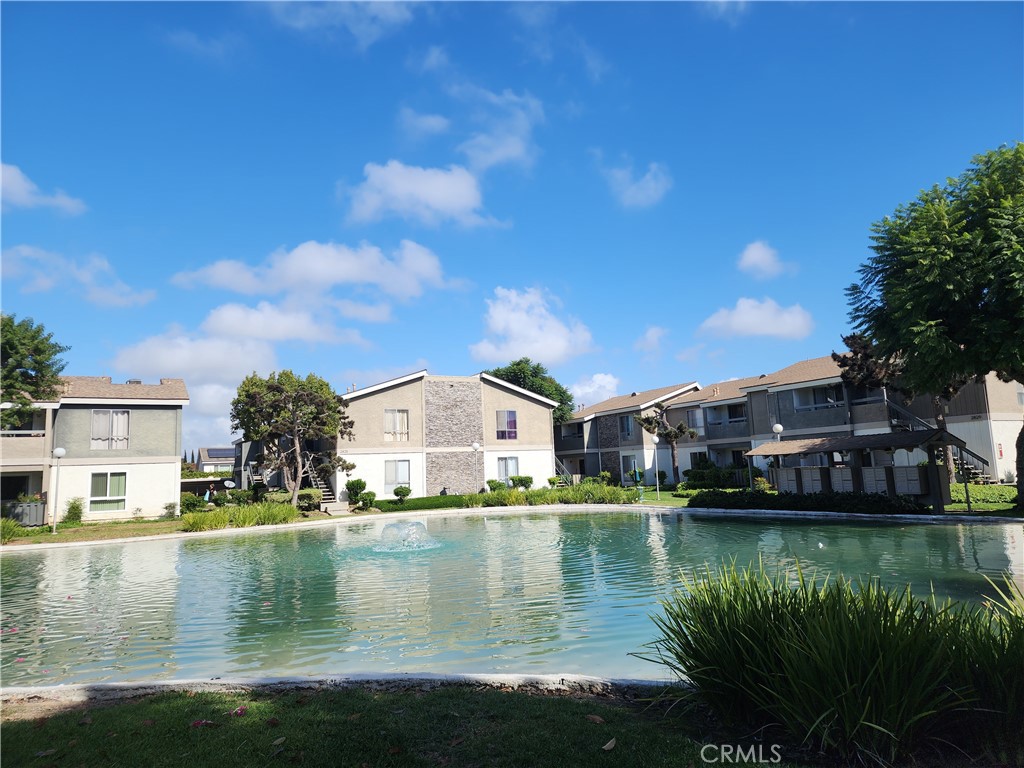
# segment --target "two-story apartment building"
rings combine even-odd
[[[45,496],[48,521],[55,510],[59,520],[69,500],[78,497],[84,501],[83,519],[96,521],[160,516],[166,512],[165,505],[179,503],[182,444],[182,409],[189,401],[185,383],[180,379],[162,379],[158,385],[144,384],[138,379],[115,385],[109,377],[64,376],[60,395],[54,402],[39,402],[31,422],[0,434],[2,498],[5,502],[16,500],[20,494]]]
[[[936,426],[931,398],[922,396],[905,405],[903,396],[880,390],[850,387],[843,382],[840,369],[830,355],[801,361],[771,373],[719,382],[702,387],[698,384],[619,396],[579,411],[556,431],[556,455],[574,474],[593,475],[618,463],[618,477],[631,454],[642,460],[646,482],[652,482],[653,452],[649,435],[628,435],[624,423],[659,401],[667,406],[670,425],[686,425],[696,437],[677,440],[679,467],[683,473],[705,459],[718,466],[745,466],[747,452],[769,441],[872,435]],[[1024,387],[1019,383],[1004,383],[992,375],[965,385],[951,401],[942,403],[947,429],[985,462],[977,461],[979,471],[996,481],[1015,470],[1015,442],[1024,414]],[[876,450],[864,459],[870,465],[914,465],[927,459],[925,450]],[[809,454],[776,458],[784,464],[810,465],[827,460],[821,455]],[[671,469],[667,447],[659,445],[658,464],[661,469]],[[598,417],[619,419],[615,435],[608,420],[604,432],[596,429]],[[767,467],[767,457],[753,457],[759,467]],[[619,456],[613,461],[612,452],[617,449]]]
[[[471,376],[435,376],[425,370],[343,394],[347,414],[354,422],[353,440],[339,440],[337,453],[357,466],[350,476],[362,479],[379,497],[390,498],[397,486],[411,487],[413,497],[450,493],[474,493],[486,487],[486,480],[504,480],[517,475],[530,475],[538,486],[555,474],[552,413],[558,403],[484,373]],[[344,498],[346,475],[338,473],[334,485],[340,498]]]
[[[571,476],[596,476],[603,471],[610,472],[616,482],[629,475],[637,466],[645,472],[645,482],[653,483],[654,450],[659,450],[657,466],[672,478],[670,447],[663,444],[655,446],[651,435],[640,428],[634,417],[652,415],[657,404],[670,402],[675,398],[697,391],[700,387],[695,381],[615,397],[576,411],[570,419],[556,428],[555,451],[558,459]]]

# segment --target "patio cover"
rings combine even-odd
[[[911,449],[929,446],[953,445],[966,452],[975,455],[967,449],[964,441],[948,432],[940,429],[835,437],[802,439],[767,442],[745,453],[746,456],[778,456],[851,451],[867,449]]]

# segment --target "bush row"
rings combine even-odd
[[[707,490],[694,494],[689,501],[688,508],[753,509],[799,511],[822,511],[867,514],[926,514],[930,512],[930,507],[908,496],[891,497],[887,495],[849,492],[829,492],[809,494],[777,493],[743,490],[734,491],[716,490]]]
[[[553,504],[631,504],[639,501],[639,493],[637,489],[603,485],[598,483],[591,483],[561,488],[543,488],[527,490],[516,488],[505,488],[501,490],[486,493],[464,496],[467,507],[531,506]]]
[[[1015,486],[993,485],[971,485],[969,491],[972,502],[985,503],[1016,503],[1018,495]],[[951,500],[955,503],[966,503],[966,497],[964,486],[958,483],[950,487]]]
[[[185,513],[181,518],[183,531],[192,532],[227,528],[230,525],[237,528],[288,523],[293,521],[297,515],[297,510],[289,504],[269,501],[265,501],[254,504],[230,509],[215,509],[210,511]]]
[[[798,570],[768,574],[763,565],[738,571],[735,564],[713,571],[710,567],[688,578],[663,605],[663,614],[653,617],[661,634],[642,656],[661,663],[693,684],[692,692],[724,722],[759,734],[765,744],[777,739],[818,750],[847,764],[892,764],[927,746],[951,745],[975,755],[1009,755],[1010,762],[1024,756],[1024,595],[1008,577],[1003,588],[992,583],[993,598],[982,607],[915,599],[908,588],[884,588],[876,580],[852,582],[840,576],[821,585]]]

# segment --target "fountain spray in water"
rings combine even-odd
[[[386,525],[382,531],[380,543],[373,548],[377,552],[393,552],[434,549],[441,546],[441,542],[434,539],[428,534],[425,525],[420,522],[399,522]]]

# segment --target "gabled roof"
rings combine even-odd
[[[763,389],[771,389],[830,379],[839,379],[841,371],[837,363],[829,355],[821,357],[800,361],[770,374],[760,376],[751,384],[744,387],[744,391],[748,392]]]
[[[706,386],[697,391],[686,393],[667,402],[666,405],[671,408],[676,408],[689,405],[695,405],[706,406],[733,400],[745,400],[746,394],[743,388],[757,383],[760,377],[747,377],[718,382]]]
[[[666,402],[700,386],[697,382],[689,382],[684,384],[680,384],[613,397],[594,405],[586,407],[574,413],[568,421],[589,420],[598,415],[626,411],[642,410],[660,402]]]
[[[135,379],[123,384],[112,383],[111,377],[62,376],[63,389],[60,398],[60,402],[90,402],[106,400],[113,401],[157,401],[166,402],[171,401],[187,405],[189,396],[183,379],[160,379],[160,384],[145,384]]]
[[[345,401],[349,401],[393,387],[417,380],[432,377],[425,369],[420,371],[373,385],[347,393],[342,396]],[[498,378],[486,373],[481,372],[472,376],[460,377],[443,377],[449,379],[456,379],[485,381],[508,389],[537,401],[552,408],[558,407],[559,403]]]
[[[233,459],[235,454],[235,448],[228,448],[215,447],[211,448],[199,448],[198,463],[204,463],[221,459]]]

